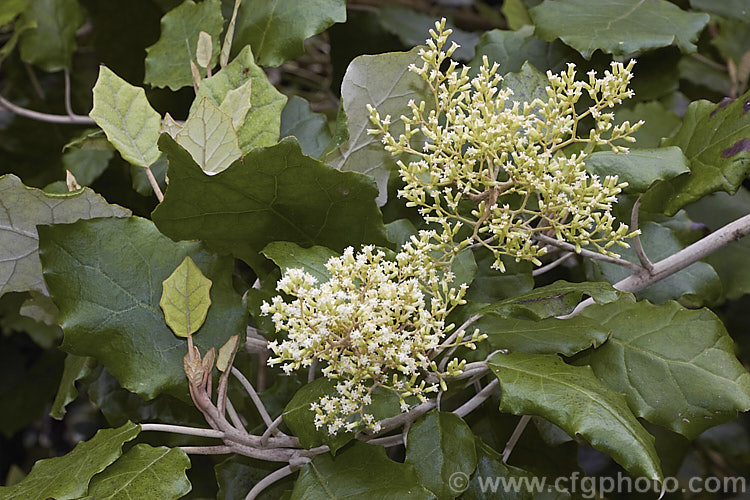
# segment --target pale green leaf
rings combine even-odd
[[[615,153],[611,151],[602,151],[591,154],[585,161],[586,170],[591,174],[595,174],[602,178],[617,175],[620,183],[627,181],[628,185],[623,191],[627,193],[643,193],[653,184],[660,180],[667,180],[689,171],[686,159],[679,147],[666,147],[655,149],[634,149],[626,153]]]
[[[505,0],[502,5],[501,11],[506,20],[507,20],[508,26],[511,30],[518,30],[525,26],[533,24],[528,12],[528,9],[522,0]]]
[[[77,0],[29,0],[28,6],[19,22],[23,25],[33,21],[37,24],[35,28],[26,30],[21,34],[20,41],[21,57],[23,61],[36,65],[49,73],[71,67],[72,61],[72,56],[76,49],[75,31],[84,23],[84,16],[83,11]]]
[[[67,354],[65,361],[64,368],[57,393],[53,402],[49,415],[56,419],[61,420],[66,413],[66,406],[76,398],[78,394],[76,387],[77,381],[88,376],[96,365],[96,360],[92,358]]]
[[[576,367],[566,364],[556,355],[516,353],[505,354],[499,353],[490,358],[488,365],[498,378],[502,392],[500,409],[517,415],[539,415],[560,427],[571,436],[582,436],[594,448],[608,454],[631,474],[660,480],[662,476],[653,438],[640,424],[629,408],[623,395],[612,390],[600,382],[589,366]]]
[[[219,350],[216,360],[216,368],[223,373],[229,368],[239,347],[240,339],[239,335],[233,335]]]
[[[623,55],[677,44],[684,53],[696,52],[695,42],[700,32],[710,20],[708,14],[686,12],[667,0],[641,0],[636,2],[628,0],[598,0],[594,2],[587,0],[545,0],[542,4],[529,11],[536,27],[536,35],[545,40],[560,38],[563,42],[579,51],[588,60],[595,50],[599,49],[608,54]]]
[[[178,133],[182,130],[183,126],[175,121],[172,116],[168,113],[166,113],[162,121],[160,132],[168,134],[174,139]]]
[[[43,280],[41,264],[39,263],[37,225],[56,223],[69,223],[81,219],[87,219],[99,217],[126,217],[130,215],[130,211],[116,205],[108,205],[106,200],[88,188],[82,190],[64,194],[49,194],[37,189],[24,186],[19,178],[11,174],[0,177],[0,243],[0,295],[9,292],[34,291],[46,294],[47,290]]]
[[[174,137],[177,143],[190,153],[192,157],[205,173],[212,175],[216,174],[224,170],[242,155],[239,145],[237,135],[232,125],[232,118],[213,104],[209,98],[204,97],[190,115],[184,126]]]
[[[245,154],[255,147],[270,146],[277,143],[279,137],[280,117],[287,98],[275,89],[268,80],[263,70],[255,64],[251,48],[248,46],[227,66],[210,78],[205,79],[201,84],[195,100],[191,109],[191,114],[202,98],[209,97],[215,105],[220,106],[224,101],[230,91],[241,88],[247,81],[252,81],[251,104],[243,125],[236,130],[239,140],[240,147]]]
[[[27,8],[28,0],[5,0],[0,7],[0,27],[3,27],[9,24],[20,14]]]
[[[693,439],[710,427],[735,419],[738,411],[750,410],[750,375],[734,355],[734,343],[719,318],[708,309],[688,310],[672,301],[659,306],[644,301],[620,300],[614,303],[587,307],[581,314],[600,322],[613,331],[610,339],[603,345],[591,352],[586,359],[599,379],[616,391],[624,393],[631,408],[636,415]]]
[[[93,478],[90,484],[87,499],[94,500],[119,500],[144,499],[174,500],[182,497],[189,493],[192,487],[185,474],[186,469],[190,468],[191,462],[187,455],[180,448],[154,447],[144,444],[137,444],[115,462]]]
[[[222,101],[219,109],[231,117],[233,126],[235,130],[239,130],[243,125],[248,112],[251,108],[252,90],[252,80],[248,79],[243,85],[238,88],[230,90],[226,95]]]
[[[160,155],[157,144],[161,123],[160,115],[151,107],[142,88],[130,85],[105,66],[101,65],[99,75],[93,90],[93,106],[90,115],[104,131],[110,141],[126,161],[142,167],[147,167],[156,162]]]
[[[376,107],[382,118],[389,114],[396,118],[407,110],[409,100],[431,102],[426,83],[417,75],[408,70],[409,64],[421,64],[415,48],[408,52],[398,52],[374,55],[359,56],[350,63],[343,80],[341,90],[344,111],[348,121],[349,139],[331,152],[326,159],[326,163],[340,170],[361,172],[374,179],[379,189],[378,204],[383,205],[387,200],[387,184],[391,171],[395,165],[395,161],[390,153],[384,150],[379,138],[366,132],[372,128],[366,104]],[[396,122],[390,128],[391,134],[397,137],[403,132],[403,124]]]
[[[165,316],[165,321],[175,334],[180,337],[187,337],[197,331],[202,325],[206,318],[211,302],[210,296],[211,280],[205,277],[189,256],[186,256],[182,262],[167,279],[162,282],[163,288],[160,304]]]
[[[289,269],[298,268],[303,269],[317,279],[320,284],[330,279],[330,274],[325,266],[329,259],[340,255],[326,247],[318,246],[313,246],[309,248],[303,248],[296,244],[284,241],[276,241],[268,244],[262,251],[263,255],[270,259],[280,268],[283,274]]]
[[[295,0],[244,0],[240,7],[234,42],[237,47],[251,46],[258,59],[258,64],[265,66],[277,66],[288,60],[295,59],[304,54],[304,40],[325,30],[335,23],[346,21],[345,0],[306,0],[302,3]]]
[[[210,63],[213,50],[212,36],[204,31],[200,31],[196,51],[196,61],[199,67],[203,68],[207,68]]]
[[[103,470],[121,455],[121,449],[124,443],[133,439],[140,433],[140,427],[129,422],[118,428],[99,430],[94,437],[87,441],[78,443],[74,449],[64,456],[36,461],[30,472],[21,482],[9,487],[0,487],[0,497],[4,500],[20,500],[53,498],[57,500],[77,499],[85,495],[92,477]]]
[[[205,32],[212,37],[210,64],[215,64],[220,48],[219,41],[223,26],[223,19],[221,11],[221,0],[205,0],[197,4],[192,0],[187,0],[168,12],[161,20],[161,35],[158,41],[146,49],[145,74],[144,82],[157,87],[168,87],[172,90],[178,90],[182,87],[192,85],[192,77],[189,62],[195,60],[200,32]],[[205,70],[201,69],[201,74],[205,76]]]

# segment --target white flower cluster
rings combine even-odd
[[[643,123],[612,125],[614,114],[603,111],[634,95],[628,87],[634,60],[627,65],[615,61],[602,79],[590,71],[588,82],[576,81],[574,64],[558,75],[547,72],[546,98],[523,102],[513,100],[513,90],[497,88],[502,80],[496,63],[490,66],[486,57],[476,76],[470,78],[468,66],[460,69],[455,61],[446,62],[458,45],[443,50],[451,31],[446,29],[444,18],[430,33],[432,38],[420,52],[422,66],[411,65],[409,69],[422,77],[432,91],[434,99],[421,103],[410,102],[411,116],[400,116],[406,130],[397,138],[389,133],[390,115],[382,118],[374,107],[368,106],[374,128],[368,133],[381,135],[386,150],[395,155],[408,154],[414,161],[398,161],[399,171],[405,185],[399,192],[409,206],[416,206],[427,222],[440,224],[445,232],[463,237],[454,252],[471,245],[483,245],[495,254],[494,266],[503,270],[502,254],[540,264],[539,258],[547,249],[533,237],[538,233],[574,244],[579,252],[582,246],[592,245],[600,253],[616,256],[609,248],[615,244],[627,247],[626,238],[634,236],[623,223],[616,228],[610,210],[624,184],[618,184],[617,176],[601,179],[585,172],[584,161],[597,145],[607,145],[615,152],[627,152],[627,148],[614,144],[618,140],[635,141],[631,136]],[[580,122],[587,117],[594,118],[594,127],[581,137]],[[583,96],[591,102],[583,111],[576,107]]]
[[[446,317],[455,306],[462,304],[466,286],[451,287],[452,276],[439,270],[429,253],[435,246],[428,242],[438,236],[426,231],[409,243],[390,261],[382,250],[367,245],[356,255],[350,246],[341,257],[331,258],[325,266],[331,278],[322,284],[302,269],[288,269],[277,285],[278,291],[296,298],[288,304],[279,295],[261,306],[262,314],[271,315],[277,332],[287,332],[287,337],[280,342],[270,342],[269,347],[276,357],[269,360],[269,365],[280,364],[287,374],[302,367],[309,367],[316,361],[323,363],[322,374],[336,382],[338,395],[324,398],[313,404],[316,428],[326,426],[329,433],[334,434],[343,428],[350,431],[366,426],[378,431],[378,424],[367,409],[377,388],[393,391],[399,398],[402,411],[408,411],[407,397],[424,402],[427,394],[438,390],[437,383],[427,384],[423,376],[430,373],[444,386],[443,377],[460,374],[463,363],[454,360],[442,374],[432,359],[444,349],[458,345],[473,346],[481,337],[476,331],[470,340],[459,337],[448,345],[441,345],[441,340],[454,325],[446,325]]]

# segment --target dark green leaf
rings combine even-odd
[[[304,54],[303,40],[322,32],[334,24],[346,21],[345,0],[310,0],[300,3],[295,0],[277,0],[270,2],[263,0],[247,0],[241,3],[234,41],[236,47],[252,46],[259,64],[265,66],[277,66],[288,60],[295,59]]]
[[[536,29],[536,33],[541,39],[550,40],[558,38],[581,53],[588,60],[597,48],[608,54],[622,55],[677,44],[683,52],[695,52],[696,47],[694,43],[699,33],[709,21],[709,16],[701,13],[685,12],[666,0],[642,0],[636,3],[613,0],[599,0],[594,3],[587,0],[545,0],[542,4],[530,10]]]
[[[678,68],[680,79],[701,87],[706,87],[702,91],[708,90],[710,99],[714,100],[713,96],[718,100],[730,93],[731,83],[728,74],[722,69],[716,67],[705,60],[701,60],[693,58],[683,58],[679,61]]]
[[[692,8],[716,14],[720,16],[741,20],[750,24],[750,9],[746,0],[724,0],[720,1],[710,0],[690,0],[690,5]]]
[[[94,437],[87,441],[79,443],[72,451],[61,457],[40,460],[36,462],[29,474],[19,483],[10,487],[0,487],[0,497],[5,500],[20,499],[43,499],[52,497],[56,500],[75,499],[85,495],[92,477],[103,470],[121,455],[121,449],[124,443],[133,439],[140,433],[140,427],[129,422],[118,428],[99,430]]]
[[[595,448],[608,454],[632,474],[661,480],[661,472],[654,444],[654,439],[641,425],[629,409],[624,396],[610,389],[599,381],[589,366],[579,367],[567,365],[556,355],[513,353],[507,354],[497,353],[487,362],[500,382],[502,393],[500,409],[519,415],[539,415],[557,425],[571,436],[582,436]]]
[[[433,410],[416,420],[409,428],[407,439],[405,463],[413,466],[420,484],[434,493],[440,499],[453,498],[463,490],[450,481],[458,474],[468,478],[474,471],[477,463],[477,455],[471,430],[463,419],[452,413]]]
[[[78,391],[76,387],[76,382],[81,379],[89,375],[91,371],[96,365],[96,360],[92,358],[79,356],[68,354],[65,359],[64,369],[60,380],[59,387],[50,411],[50,416],[59,420],[63,418],[66,413],[66,406],[78,396]]]
[[[224,171],[208,177],[169,136],[164,133],[159,143],[170,159],[169,175],[170,183],[164,200],[153,213],[153,218],[162,232],[175,239],[200,239],[220,252],[229,252],[255,266],[263,266],[263,260],[257,253],[272,241],[288,241],[307,246],[319,244],[338,252],[351,245],[358,246],[362,241],[385,246],[387,242],[380,212],[374,201],[376,191],[371,181],[359,173],[336,171],[309,157],[303,155],[296,140],[288,138],[274,147],[256,149]]]
[[[614,122],[619,125],[627,120],[632,124],[642,119],[645,123],[641,128],[632,134],[637,141],[626,145],[634,149],[649,148],[654,148],[658,147],[662,138],[672,136],[675,131],[680,127],[681,121],[677,115],[670,111],[659,101],[637,102],[633,108],[624,108],[617,111]]]
[[[709,309],[689,310],[672,301],[657,307],[645,301],[620,300],[614,303],[586,308],[581,314],[600,322],[613,331],[610,339],[603,345],[591,352],[587,359],[597,376],[614,390],[625,394],[629,405],[636,415],[680,433],[692,440],[710,427],[736,418],[737,412],[750,409],[750,374],[738,361],[734,353],[734,343],[719,319]]]
[[[186,398],[187,387],[182,361],[187,348],[185,341],[175,336],[166,325],[159,303],[162,293],[162,283],[188,255],[211,281],[211,308],[195,344],[203,353],[212,347],[219,348],[230,336],[241,332],[244,327],[245,313],[240,297],[233,289],[231,279],[233,263],[230,257],[218,257],[208,252],[198,243],[176,243],[159,233],[155,226],[148,220],[133,217],[125,219],[102,219],[67,225],[39,227],[42,241],[40,255],[51,296],[60,309],[60,317],[65,334],[62,349],[75,355],[95,357],[118,379],[123,387],[149,399],[164,391]]]
[[[42,271],[38,255],[38,239],[36,226],[41,224],[73,222],[77,220],[99,217],[125,217],[130,215],[130,211],[116,205],[110,205],[100,196],[89,189],[59,195],[49,194],[37,189],[24,186],[19,178],[13,175],[0,176],[0,206],[3,210],[0,214],[0,238],[2,242],[0,249],[0,295],[8,292],[32,290],[47,294],[47,289],[42,278]]]
[[[330,279],[330,275],[325,267],[325,265],[330,258],[340,256],[326,247],[316,246],[308,248],[303,248],[293,243],[281,241],[277,241],[268,244],[262,251],[263,255],[270,259],[280,268],[283,274],[287,269],[296,268],[301,268],[315,277],[319,283],[325,282]]]
[[[315,456],[310,464],[303,465],[290,500],[347,499],[359,499],[400,500],[406,498],[413,500],[436,498],[431,492],[418,484],[412,465],[395,462],[387,457],[384,448],[365,444],[355,441],[352,446],[335,458],[327,454]]]
[[[511,102],[520,102],[518,103],[531,102],[536,98],[546,101],[547,95],[545,88],[550,85],[547,77],[528,62],[524,62],[519,72],[506,74],[502,85],[513,90],[513,94],[510,98],[506,106],[512,106]]]
[[[112,147],[98,149],[77,149],[66,152],[62,157],[63,167],[72,173],[80,186],[89,186],[102,174],[107,167],[114,154]]]
[[[281,120],[280,137],[295,136],[300,143],[303,153],[312,157],[319,158],[332,140],[332,134],[329,128],[327,119],[324,115],[313,112],[310,107],[310,103],[298,96],[292,96],[287,102],[281,114]]]
[[[75,31],[85,22],[83,12],[77,0],[29,0],[27,8],[19,22],[23,23],[32,20],[36,22],[36,28],[26,30],[22,33],[20,41],[21,57],[24,61],[38,66],[44,70],[50,72],[58,71],[66,68],[70,69],[72,61],[72,56],[76,49]]]
[[[667,180],[689,171],[684,155],[678,146],[655,149],[634,149],[626,154],[604,151],[592,153],[585,161],[587,171],[600,177],[617,175],[619,182],[627,182],[628,186],[623,191],[627,193],[643,193],[654,183],[660,180]]]
[[[492,253],[483,249],[478,249],[475,253],[477,268],[477,274],[468,291],[466,298],[472,301],[486,303],[496,302],[528,292],[534,288],[534,280],[531,273],[532,264],[528,262],[516,263],[514,259],[508,258],[502,258],[505,266],[505,272],[501,272],[490,267],[494,260]]]
[[[234,455],[214,467],[218,487],[217,500],[236,500],[244,498],[254,485],[276,469],[280,468],[281,464],[261,461],[238,455]],[[273,484],[263,491],[258,498],[262,500],[278,500],[283,494],[285,490],[293,488],[294,482],[292,476]]]
[[[199,33],[203,31],[211,35],[213,41],[212,66],[216,62],[220,48],[223,20],[220,0],[205,0],[197,4],[191,0],[187,0],[180,5],[167,13],[161,20],[161,36],[155,44],[147,48],[145,82],[157,87],[168,87],[174,91],[193,83],[189,61],[195,61]],[[200,69],[204,76],[205,71]]]
[[[88,492],[90,500],[132,499],[130,498],[170,500],[179,499],[191,491],[191,485],[184,472],[192,465],[187,455],[180,448],[152,447],[146,444],[137,444],[115,462],[93,478],[90,484]]]

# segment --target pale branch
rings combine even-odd
[[[96,125],[93,119],[87,116],[77,115],[67,116],[69,115],[57,115],[40,112],[27,109],[20,106],[16,105],[2,96],[0,96],[0,105],[12,113],[23,117],[49,123],[53,123],[75,125]]]
[[[631,230],[636,233],[633,239],[633,248],[643,268],[647,270],[649,274],[653,274],[654,266],[644,251],[640,237],[639,224],[639,210],[641,203],[641,198],[639,197],[634,203],[631,214]]]
[[[227,398],[226,403],[226,410],[229,415],[231,420],[234,427],[240,431],[244,431],[246,433],[245,425],[242,420],[240,416],[237,412],[229,398]]]
[[[532,276],[538,276],[543,274],[557,267],[561,264],[570,258],[576,255],[575,252],[566,252],[565,254],[551,262],[532,271]]]
[[[477,408],[494,394],[498,389],[499,383],[498,379],[495,378],[480,391],[460,407],[453,411],[453,413],[463,418]]]
[[[182,451],[189,455],[191,454],[198,455],[217,455],[230,454],[235,452],[231,446],[223,445],[219,445],[217,446],[183,446],[179,447]]]
[[[70,72],[66,67],[64,70],[64,100],[66,112],[69,117],[76,116],[72,109],[71,92],[71,87]]]
[[[254,485],[245,498],[245,500],[254,500],[259,496],[261,492],[274,483],[294,473],[298,469],[290,465],[286,465],[266,476],[264,478]]]
[[[523,415],[519,421],[517,425],[509,439],[503,451],[502,458],[502,462],[506,463],[515,446],[520,438],[522,434],[529,422],[532,416],[527,415]]]
[[[631,262],[624,259],[613,257],[596,252],[584,249],[576,250],[576,246],[567,242],[560,241],[556,239],[542,234],[537,233],[532,236],[538,240],[549,245],[555,246],[571,252],[574,252],[585,257],[614,264],[631,269],[636,272],[640,272],[644,269],[637,264]]]
[[[140,426],[142,431],[152,431],[167,432],[179,434],[222,439],[225,437],[225,433],[219,430],[213,429],[198,428],[166,424],[148,423],[140,424]]]
[[[283,419],[283,414],[277,417],[261,436],[260,440],[262,446],[266,446],[267,442],[271,435],[273,433],[278,430],[278,427],[281,423]]]
[[[462,335],[468,327],[482,317],[482,314],[475,314],[469,318],[445,341],[436,349],[438,354],[448,347]],[[442,372],[448,362],[450,357],[456,350],[458,346],[457,345],[452,347],[445,354],[439,365],[438,371]]]
[[[380,446],[387,448],[403,444],[404,440],[404,434],[402,433],[393,436],[389,436],[381,437],[365,440],[363,441],[368,444]]]
[[[263,420],[268,427],[272,426],[273,421],[257,393],[249,381],[234,365],[231,369],[232,374],[240,381],[256,407]]]
[[[150,168],[151,167],[144,167],[146,175],[154,193],[156,195],[157,199],[160,203],[164,200],[164,196],[158,183]]]

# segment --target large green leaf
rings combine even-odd
[[[192,0],[187,0],[167,13],[161,20],[161,35],[158,41],[146,49],[147,55],[145,62],[146,72],[144,82],[157,87],[168,87],[174,91],[193,84],[190,65],[190,60],[195,61],[199,34],[202,30],[211,35],[213,44],[211,62],[211,67],[216,62],[220,48],[220,37],[223,25],[223,19],[221,11],[221,0],[205,0],[197,4]],[[200,71],[205,75],[205,70],[201,68]]]
[[[272,147],[256,149],[218,175],[208,176],[197,166],[187,153],[165,133],[159,142],[169,159],[169,186],[164,200],[153,213],[153,219],[164,234],[176,239],[200,239],[220,252],[228,252],[252,265],[263,265],[264,259],[257,253],[272,241],[290,241],[304,246],[321,245],[338,252],[350,245],[357,246],[363,242],[386,246],[387,242],[381,214],[374,201],[377,193],[371,181],[361,174],[337,171],[301,153],[300,145],[291,137]]]
[[[180,448],[154,447],[144,444],[137,444],[115,462],[93,478],[90,484],[87,498],[91,500],[138,499],[149,499],[172,500],[180,498],[190,492],[191,486],[184,472],[192,465],[187,455]]]
[[[56,500],[75,499],[85,495],[92,477],[103,470],[120,456],[123,444],[135,438],[140,432],[139,426],[129,422],[118,428],[99,430],[94,437],[87,441],[78,443],[72,451],[61,457],[46,459],[37,461],[28,475],[21,482],[9,487],[0,487],[0,498],[7,500],[43,499],[52,497]]]
[[[510,298],[530,291],[534,286],[534,279],[532,275],[532,264],[528,262],[516,262],[511,258],[502,258],[505,266],[505,272],[501,272],[490,267],[495,259],[491,252],[481,248],[474,250],[477,267],[477,273],[466,295],[467,300],[485,303],[495,302]]]
[[[43,281],[41,266],[38,255],[38,238],[36,226],[40,224],[59,223],[67,223],[82,219],[101,217],[126,217],[130,215],[130,211],[116,205],[108,205],[106,200],[88,188],[66,194],[50,194],[34,188],[28,188],[13,174],[0,177],[0,256],[0,294],[17,291],[36,291],[47,294],[47,289]]]
[[[417,500],[422,499],[435,499],[434,495],[418,483],[414,469],[411,465],[394,462],[387,457],[383,447],[354,442],[352,446],[335,458],[327,454],[315,456],[311,463],[304,465],[301,470],[290,500],[347,499],[359,499],[400,500],[405,498]]]
[[[506,349],[529,353],[543,353],[550,354],[561,353],[569,356],[593,346],[601,345],[608,338],[609,330],[597,322],[579,315],[568,319],[548,318],[537,321],[519,318],[506,318],[496,313],[487,313],[470,328],[478,328],[480,332],[488,335],[488,342],[493,349]]]
[[[151,107],[142,88],[130,85],[105,66],[100,66],[99,76],[93,90],[93,107],[90,113],[91,118],[103,129],[110,141],[127,162],[146,168],[156,162],[160,155],[157,144],[161,123],[160,115]]]
[[[332,140],[332,135],[325,115],[312,112],[309,101],[297,96],[292,96],[288,101],[281,114],[280,137],[295,136],[300,143],[303,153],[318,159]]]
[[[231,286],[233,263],[230,257],[218,257],[206,251],[201,244],[193,242],[176,243],[160,233],[151,221],[135,217],[124,219],[103,219],[40,228],[40,255],[51,296],[60,309],[61,324],[65,333],[62,349],[75,355],[95,357],[118,379],[123,387],[149,399],[164,391],[183,397],[188,393],[182,362],[187,348],[184,340],[176,337],[166,324],[159,303],[162,293],[162,283],[188,255],[212,282],[211,293],[212,306],[195,344],[203,353],[212,347],[220,348],[230,336],[241,332],[244,327],[244,310],[240,297]]]
[[[0,7],[0,27],[3,27],[11,23],[15,17],[24,12],[28,4],[28,0],[6,0]]]
[[[477,463],[477,456],[472,431],[463,419],[453,413],[434,410],[417,419],[409,428],[407,439],[405,463],[413,466],[420,484],[434,493],[440,499],[453,498],[461,491],[456,491],[450,480],[458,475],[468,477],[473,473]]]
[[[666,0],[642,0],[635,2],[628,0],[599,0],[593,3],[587,0],[545,0],[542,4],[529,11],[536,27],[536,35],[546,40],[560,38],[563,42],[579,51],[588,60],[597,48],[608,54],[621,55],[677,44],[684,53],[696,52],[695,42],[700,32],[708,22],[709,15],[701,13],[685,12]]]
[[[340,170],[350,170],[365,173],[374,179],[379,189],[378,204],[383,205],[387,199],[387,181],[396,163],[391,154],[385,151],[378,137],[368,134],[367,130],[372,128],[366,106],[370,104],[376,108],[382,117],[389,115],[397,117],[404,113],[410,100],[418,101],[432,102],[425,82],[417,75],[407,70],[410,64],[421,65],[416,48],[408,52],[400,52],[360,56],[353,60],[348,67],[341,86],[343,109],[348,120],[349,139],[327,155],[326,163]],[[396,122],[390,127],[390,131],[396,138],[404,131],[403,124]]]
[[[542,416],[567,432],[570,436],[582,436],[595,448],[608,454],[632,474],[661,480],[661,472],[653,438],[641,425],[628,407],[624,396],[600,383],[589,366],[578,367],[568,365],[555,355],[516,353],[505,354],[497,353],[487,363],[499,380],[502,392],[500,409],[519,415],[526,414]]]
[[[277,66],[288,60],[295,59],[304,54],[303,40],[324,31],[335,23],[346,21],[345,0],[307,0],[301,3],[295,0],[246,0],[241,3],[234,42],[235,47],[251,46],[260,64],[264,66]]]
[[[212,77],[204,80],[201,85],[191,109],[191,114],[203,97],[208,97],[218,106],[222,105],[229,92],[244,86],[248,80],[252,81],[251,98],[251,106],[245,118],[244,124],[236,130],[239,140],[240,147],[245,154],[255,147],[270,146],[276,143],[279,137],[279,130],[282,110],[286,102],[286,97],[275,89],[273,85],[269,82],[264,72],[254,61],[253,54],[249,45],[228,65]]]
[[[750,90],[745,95],[734,100],[726,99],[717,105],[705,100],[697,101],[690,104],[684,116],[682,126],[675,136],[663,142],[664,146],[677,146],[681,148],[688,160],[691,172],[653,186],[644,199],[644,208],[672,215],[685,206],[712,192],[723,191],[734,194],[750,172],[750,113],[748,113],[750,98]]]
[[[597,282],[570,283],[560,279],[553,284],[537,288],[531,291],[490,305],[479,312],[486,313],[495,313],[502,317],[517,317],[535,319],[541,319],[568,314],[574,309],[584,295],[590,296],[598,303],[607,303],[616,300],[620,294],[609,283]]]
[[[177,336],[185,338],[194,333],[202,326],[206,318],[211,302],[210,296],[211,280],[205,277],[188,255],[168,278],[163,281],[163,292],[159,303],[164,313],[166,323]]]
[[[60,380],[59,387],[50,411],[50,416],[59,420],[63,418],[66,412],[66,406],[76,398],[78,394],[76,386],[77,381],[88,376],[96,365],[96,360],[90,357],[78,356],[72,354],[68,354],[65,359],[64,369]]]
[[[680,433],[692,440],[708,428],[736,418],[737,412],[750,409],[750,374],[738,361],[734,353],[734,343],[719,319],[709,309],[689,310],[672,301],[658,306],[645,301],[620,300],[614,303],[586,308],[582,314],[599,321],[613,332],[608,342],[591,352],[587,359],[597,376],[614,390],[625,394],[629,405],[636,415]]]
[[[330,279],[330,274],[325,266],[329,259],[340,255],[325,247],[315,246],[308,248],[303,248],[293,243],[282,241],[270,242],[262,251],[263,255],[272,260],[281,270],[283,274],[287,269],[297,268],[301,268],[315,277],[319,283],[325,282]]]
[[[593,153],[585,160],[586,170],[590,173],[601,177],[617,175],[619,182],[627,182],[628,186],[623,191],[627,193],[643,193],[654,183],[661,180],[667,180],[690,171],[680,147],[668,147],[655,149],[633,149],[626,154],[603,151]]]
[[[192,157],[205,173],[215,174],[224,170],[242,155],[239,145],[237,134],[233,126],[231,117],[213,104],[209,98],[203,97],[190,115],[184,126],[174,137],[177,143],[190,153]]]
[[[244,498],[253,486],[275,470],[280,468],[282,464],[253,459],[239,455],[234,455],[218,464],[214,468],[218,490],[215,500],[236,500]],[[291,490],[294,485],[294,475],[274,483],[262,491],[258,500],[277,500],[283,497],[285,490]]]
[[[746,0],[724,0],[720,1],[710,0],[690,0],[690,6],[695,9],[699,9],[716,14],[720,16],[741,20],[750,24],[750,10]]]
[[[46,71],[53,72],[72,67],[72,56],[76,49],[76,41],[75,36],[76,30],[84,23],[84,14],[77,0],[29,0],[28,5],[19,23],[24,24],[33,20],[36,24],[35,28],[25,30],[20,37],[21,58],[26,62],[34,64]]]
[[[637,139],[635,143],[623,144],[633,149],[657,148],[663,138],[672,136],[681,125],[681,119],[674,113],[668,109],[659,101],[637,102],[634,107],[618,109],[613,123],[618,125],[627,120],[632,124],[640,120],[646,122],[631,136]]]

